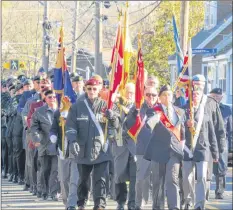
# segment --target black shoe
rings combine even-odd
[[[201,207],[197,207],[197,208],[194,209],[196,210],[202,210]]]
[[[78,210],[85,210],[85,206],[83,205],[79,206],[78,205]]]
[[[41,192],[37,192],[37,198],[41,198],[42,197],[42,193]]]
[[[13,180],[13,175],[10,175],[8,181],[8,182],[12,182]]]
[[[52,200],[54,201],[58,201],[58,199],[56,195],[52,195],[54,196],[51,196]]]
[[[16,176],[13,180],[13,183],[18,183],[18,178]]]
[[[118,204],[117,208],[115,209],[118,210],[124,210],[124,204]]]
[[[76,208],[72,206],[71,206],[66,209],[68,210],[76,210]]]
[[[5,173],[2,177],[3,179],[7,179],[8,178],[6,174]]]
[[[29,186],[25,185],[24,186],[23,191],[28,191],[29,190]]]
[[[135,210],[142,210],[142,208],[140,207],[136,207]]]
[[[20,185],[24,185],[24,181],[23,180],[19,180],[18,183]]]
[[[223,194],[219,193],[217,195],[216,193],[215,199],[224,199]]]
[[[42,194],[42,196],[43,200],[47,200],[48,199],[48,195],[46,194]]]
[[[190,210],[191,208],[190,204],[186,204],[184,208],[184,210]]]
[[[37,190],[35,188],[32,193],[33,196],[37,195]]]

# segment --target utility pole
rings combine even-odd
[[[77,24],[78,22],[76,18],[77,18],[77,15],[79,7],[79,1],[75,1],[75,5],[73,15],[73,27],[72,36],[73,34],[72,40],[73,44],[72,42],[72,50],[71,67],[71,72],[76,72],[76,63],[77,51],[76,53],[77,47],[77,41],[75,41],[76,36],[77,32],[77,28],[78,28]]]
[[[43,41],[42,39],[43,45],[43,49],[42,54],[43,56],[42,65],[45,71],[48,73],[49,61],[49,44],[47,39],[48,35],[48,30],[49,26],[48,21],[48,15],[49,3],[48,1],[44,1],[44,8],[43,25]]]
[[[183,52],[184,56],[185,55],[188,49],[187,47],[188,43],[188,32],[189,20],[189,1],[181,1],[181,13],[180,17],[181,23],[180,21],[181,26],[180,33],[180,42],[181,48]]]
[[[95,1],[95,35],[96,33],[95,42],[95,62],[94,60],[95,66],[95,73],[99,74],[101,77],[105,77],[104,70],[102,67],[102,2],[100,1]]]

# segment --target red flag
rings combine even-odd
[[[144,63],[142,59],[142,56],[141,47],[138,52],[137,71],[136,77],[135,92],[135,97],[136,109],[140,110],[141,107],[144,101]],[[140,113],[138,113],[137,117],[136,115],[136,120],[134,125],[128,130],[128,133],[134,141],[136,141],[137,136],[143,124],[141,118]]]
[[[111,63],[112,67],[112,73],[111,78],[109,95],[108,102],[108,109],[111,109],[114,101],[115,100],[114,95],[116,95],[122,80],[123,64],[123,39],[122,33],[121,26],[119,23],[115,45],[113,48]]]

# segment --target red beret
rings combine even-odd
[[[94,86],[95,85],[99,85],[99,81],[93,78],[90,79],[85,83],[86,87],[88,85]]]

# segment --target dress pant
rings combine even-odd
[[[152,206],[153,210],[161,210],[165,208],[165,182],[166,168],[166,164],[159,163],[154,161],[151,161],[151,165],[152,177],[151,182],[152,180],[152,198],[153,202]]]
[[[29,164],[29,158],[28,147],[26,147],[25,150],[25,171],[24,175],[25,185],[28,186],[32,187],[32,183],[30,183],[30,174],[29,176],[30,171],[31,171],[29,167],[30,167]]]
[[[136,175],[136,187],[135,185],[136,192],[135,203],[136,207],[141,207],[142,205],[142,200],[145,200],[143,201],[148,202],[149,198],[150,183],[151,167],[151,162],[143,158],[143,155],[136,155],[137,159],[136,164],[137,168]]]
[[[61,192],[63,203],[66,207],[70,207],[68,206],[67,205],[67,200],[69,192],[70,175],[71,165],[71,159],[61,159],[61,157],[58,157],[58,176],[60,180],[59,180],[60,182]],[[76,190],[77,192],[77,189]]]
[[[7,137],[6,141],[8,150],[8,173],[13,176],[13,146],[12,139]]]
[[[46,194],[46,195],[50,194],[52,196],[56,196],[57,193],[59,188],[58,177],[58,157],[55,155],[43,155],[45,156],[40,156],[41,172],[41,186],[42,194]]]
[[[15,155],[16,162],[18,174],[18,178],[22,181],[24,180],[25,164],[25,151],[26,150],[22,149],[18,151],[17,152]]]
[[[98,164],[90,165],[81,164],[77,167],[79,167],[80,179],[78,186],[78,206],[82,206],[86,204],[88,197],[89,186],[88,181],[91,172],[93,172],[93,191],[94,209],[103,208],[105,208],[106,204],[106,170],[108,170],[108,165],[109,163],[110,162],[106,161]]]
[[[4,176],[6,176],[8,172],[8,149],[6,139],[6,137],[1,136],[1,148],[2,154],[1,152],[2,156],[2,164],[4,168]],[[1,132],[3,133],[6,128],[3,129],[2,127]]]
[[[34,165],[34,157],[35,149],[29,148],[28,149],[28,167],[29,171],[28,171],[30,182],[30,187],[33,189],[31,190],[37,191],[37,175]]]
[[[133,157],[128,151],[128,161],[125,163],[123,163],[128,165],[126,167],[128,171],[127,173],[129,176],[129,185],[128,200],[128,204],[127,204],[129,208],[135,207],[135,194],[136,174],[136,163],[134,155]],[[126,182],[122,182],[120,183],[116,183],[115,188],[116,200],[118,204],[123,205],[126,203],[127,197],[127,186]],[[120,162],[120,160],[118,163],[119,166]]]
[[[39,156],[38,155],[38,151],[36,148],[34,156],[34,165],[33,165],[36,171],[37,177],[37,192],[42,193],[42,182],[43,182],[42,180],[43,178],[41,166],[41,161]]]
[[[73,206],[74,208],[77,204],[78,199],[77,195],[78,185],[79,177],[79,173],[77,164],[74,159],[70,159],[70,176],[69,187],[69,191],[67,199],[67,203],[66,206],[69,207]]]
[[[206,193],[206,184],[207,172],[208,164],[210,163],[203,161],[197,162],[187,161],[183,161],[182,176],[183,174],[183,186],[184,194],[185,204],[190,204],[190,206],[194,205],[194,209],[199,207],[202,209],[206,208],[205,207]],[[195,176],[193,172],[193,168],[196,166],[196,183],[194,186],[194,182]]]

